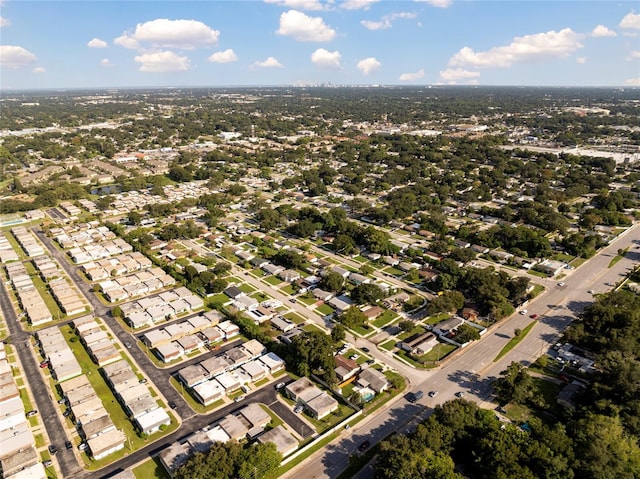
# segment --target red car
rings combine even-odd
[[[531,317],[529,318],[536,319],[538,318],[538,314],[533,314],[529,316]]]

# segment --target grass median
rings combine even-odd
[[[511,339],[500,352],[492,362],[496,362],[499,360],[521,342],[531,330],[536,323],[535,320],[528,325],[516,336]]]

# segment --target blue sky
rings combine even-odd
[[[592,1],[386,0],[118,1],[50,1],[0,0],[0,89],[277,85],[329,83],[340,85],[382,84],[387,85],[457,84],[559,86],[640,86],[640,3],[636,1]]]

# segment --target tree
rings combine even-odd
[[[633,479],[640,477],[640,448],[636,438],[630,437],[624,430],[618,417],[591,414],[577,422],[575,426],[575,448],[577,455],[576,468],[579,477],[602,479],[610,478]]]
[[[272,477],[278,469],[282,460],[282,455],[278,452],[274,443],[269,442],[265,443],[250,445],[242,450],[238,459],[237,476],[243,479],[261,479],[267,477]]]
[[[351,297],[353,301],[357,304],[375,304],[380,300],[384,298],[384,293],[381,288],[374,284],[370,283],[362,283],[355,287],[351,292]]]
[[[341,254],[346,255],[350,255],[357,252],[357,247],[355,241],[349,236],[345,234],[340,234],[335,237],[332,244],[335,252]]]
[[[341,291],[343,287],[344,283],[344,278],[340,274],[330,271],[323,275],[318,285],[320,288],[326,291],[335,292]]]
[[[135,211],[130,211],[128,217],[128,222],[132,225],[136,226],[140,225],[141,221],[141,216],[139,212]]]
[[[461,324],[458,328],[454,337],[455,341],[461,344],[464,344],[471,341],[479,340],[480,336],[479,331],[474,327],[470,325],[466,324]]]
[[[352,307],[347,310],[341,314],[337,316],[336,320],[338,321],[348,328],[352,329],[360,327],[363,327],[367,325],[367,318],[361,310],[355,307]]]
[[[403,319],[405,320],[401,320],[398,324],[398,327],[403,331],[409,331],[413,329],[415,325],[416,324],[412,321],[408,319]]]
[[[334,342],[337,343],[344,340],[346,337],[346,331],[345,327],[341,324],[340,325],[339,323],[334,325],[331,331],[331,337]]]
[[[499,401],[503,405],[513,402],[521,404],[533,396],[533,381],[526,371],[525,367],[521,364],[513,361],[505,370],[501,372],[501,377],[495,381],[493,387]]]

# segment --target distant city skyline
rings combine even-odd
[[[640,87],[640,4],[635,1],[499,1],[417,0],[413,1],[361,0],[169,1],[0,1],[0,88],[4,90],[63,88],[188,87],[302,85],[324,84],[345,85],[425,85],[448,84],[471,85]]]

